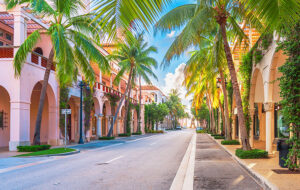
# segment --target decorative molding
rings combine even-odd
[[[266,102],[268,103],[264,103],[264,111],[269,112],[267,111],[272,111],[274,108],[274,103],[270,102]]]

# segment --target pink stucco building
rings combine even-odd
[[[41,81],[43,80],[46,63],[50,52],[51,43],[50,38],[43,34],[34,51],[28,55],[26,62],[23,67],[20,77],[15,77],[13,62],[14,55],[18,48],[24,41],[28,35],[37,29],[48,28],[47,22],[32,15],[26,7],[18,6],[12,10],[7,11],[4,2],[0,0],[0,148],[7,147],[12,151],[15,151],[17,146],[22,145],[29,145],[32,143],[36,118],[41,87]],[[112,82],[119,69],[118,64],[112,61],[111,66],[111,73],[108,75],[102,75],[100,70],[94,66],[97,81],[94,88],[94,106],[91,117],[91,125],[90,129],[85,135],[86,139],[90,140],[107,134],[113,110],[105,93],[114,93],[120,95],[124,93],[128,76],[124,76],[119,86],[112,85]],[[41,142],[46,144],[57,145],[62,143],[63,136],[59,128],[59,119],[61,116],[59,108],[59,101],[60,91],[55,74],[55,68],[52,68],[47,89],[47,93],[43,113],[41,131]],[[79,105],[80,101],[79,94],[79,87],[75,84],[70,88],[68,105],[72,112],[68,118],[67,135],[70,142],[77,142],[79,137]],[[119,114],[116,126],[114,130],[114,135],[124,132],[123,122],[124,112],[124,104]],[[137,131],[137,113],[133,109],[132,120],[132,130]],[[137,88],[132,91],[132,101],[137,102],[136,98],[139,90]],[[99,49],[104,55],[108,54],[109,50]],[[81,80],[80,75],[77,80]]]

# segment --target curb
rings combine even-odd
[[[209,134],[210,138],[212,138],[219,146],[232,156],[233,159],[245,170],[261,185],[263,189],[268,190],[279,190],[279,188],[270,182],[264,177],[248,167],[246,163],[240,159],[235,155],[233,154],[228,150],[219,142],[217,141]]]
[[[191,190],[193,189],[194,175],[195,158],[196,142],[196,134],[194,133],[189,144],[185,154],[181,162],[178,170],[170,188],[170,190]]]

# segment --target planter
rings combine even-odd
[[[288,157],[289,149],[291,148],[289,144],[286,143],[286,140],[288,139],[279,139],[277,142],[277,149],[279,152],[279,165],[283,168],[287,168],[287,166],[285,166],[285,161]]]

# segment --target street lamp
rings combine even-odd
[[[83,134],[81,133],[83,133],[82,120],[82,101],[83,97],[82,92],[83,94],[83,88],[85,85],[86,84],[82,81],[79,82],[80,92],[80,133],[79,142],[77,143],[82,144],[84,144],[83,138]]]

